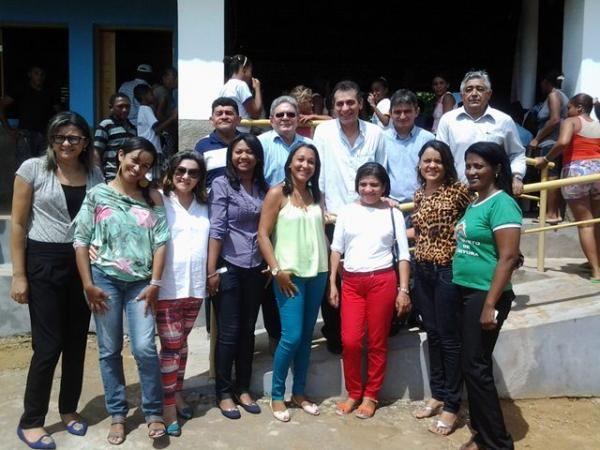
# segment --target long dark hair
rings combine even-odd
[[[252,65],[252,63],[248,57],[241,54],[237,54],[233,56],[224,56],[223,63],[225,64],[226,72],[227,79],[229,79],[241,69]]]
[[[376,162],[368,162],[359,167],[355,179],[355,190],[358,194],[359,190],[359,184],[361,179],[366,177],[371,176],[375,177],[384,187],[384,191],[383,196],[388,197],[390,193],[390,179],[388,174],[385,168],[380,164]]]
[[[119,148],[123,153],[125,155],[134,151],[142,150],[149,153],[152,155],[153,159],[151,167],[156,163],[157,156],[157,152],[153,144],[143,137],[136,136],[125,139],[123,143]],[[154,201],[151,199],[149,183],[138,184],[143,197],[147,204],[151,207],[155,205]],[[117,176],[119,176],[121,171],[120,162],[117,157]]]
[[[256,164],[253,171],[252,180],[253,183],[257,183],[260,189],[264,192],[268,191],[269,186],[264,177],[264,153],[262,145],[256,136],[249,133],[241,133],[228,145],[226,155],[226,160],[225,175],[231,185],[235,190],[239,191],[240,187],[240,179],[236,169],[233,165],[232,158],[234,148],[240,141],[244,141],[249,147],[256,159]]]
[[[200,174],[196,185],[194,188],[193,193],[196,200],[200,203],[207,203],[207,196],[205,184],[206,180],[206,166],[203,159],[194,151],[183,151],[177,153],[171,157],[163,182],[163,192],[167,197],[174,189],[173,179],[175,171],[181,162],[185,160],[191,160],[196,162],[198,166]]]
[[[438,152],[440,155],[445,174],[443,184],[448,186],[454,184],[458,178],[452,153],[448,145],[442,141],[436,140],[430,140],[423,145],[418,154],[419,164],[422,156],[427,149],[431,148]],[[421,174],[421,173],[418,165],[417,168],[417,178],[421,185],[425,187],[426,181]]]
[[[49,121],[47,129],[46,138],[48,144],[46,153],[47,159],[46,166],[49,171],[55,171],[58,167],[56,156],[53,147],[53,137],[57,133],[59,128],[71,125],[79,129],[81,133],[86,140],[86,143],[78,157],[78,159],[88,173],[93,164],[93,144],[90,127],[84,118],[76,112],[67,111],[57,113]]]
[[[312,150],[315,155],[315,169],[313,174],[308,181],[307,185],[313,197],[313,203],[319,203],[321,198],[321,194],[318,181],[319,179],[321,165],[320,158],[317,148],[313,144],[305,143],[299,143],[292,148],[285,163],[284,169],[285,177],[283,183],[283,188],[282,190],[284,195],[289,195],[294,191],[291,172],[291,168],[290,168],[292,160],[296,152],[302,148],[307,148]]]
[[[478,155],[490,165],[495,173],[497,167],[501,168],[495,179],[495,186],[512,196],[513,195],[512,184],[512,173],[509,159],[503,146],[492,142],[477,142],[468,147],[465,153],[465,162],[468,155],[472,153]]]

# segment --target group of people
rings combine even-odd
[[[111,420],[107,441],[118,446],[126,439],[125,424],[128,412],[122,358],[124,313],[140,380],[142,405],[150,439],[182,433],[178,418],[190,419],[194,413],[181,394],[187,358],[187,339],[204,298],[211,297],[217,325],[214,359],[216,403],[225,418],[240,419],[241,410],[257,415],[262,410],[250,393],[256,319],[261,306],[277,316],[268,332],[275,340],[270,407],[275,418],[287,423],[292,416],[284,400],[287,372],[293,368],[292,402],[309,415],[320,415],[319,405],[305,395],[313,332],[320,307],[328,349],[342,355],[347,398],[336,405],[336,413],[366,419],[374,416],[385,374],[389,328],[394,314],[405,315],[414,306],[422,317],[429,344],[431,399],[414,413],[417,419],[434,417],[430,431],[445,436],[457,426],[463,381],[467,389],[473,437],[462,449],[513,449],[513,442],[505,427],[494,382],[492,352],[514,296],[509,278],[521,261],[519,243],[522,214],[513,196],[522,193],[525,151],[511,118],[490,106],[491,84],[485,71],[467,72],[461,84],[463,106],[441,115],[436,136],[413,124],[420,111],[413,92],[401,89],[391,96],[388,129],[358,118],[364,103],[357,83],[341,80],[333,90],[334,119],[318,125],[312,139],[296,133],[300,119],[299,102],[292,96],[278,97],[269,108],[272,130],[257,137],[239,129],[243,108],[251,113],[261,109],[260,83],[252,77],[251,63],[243,54],[230,58],[232,77],[212,106],[213,133],[197,142],[196,151],[180,151],[169,160],[158,191],[145,178],[159,160],[155,146],[146,138],[126,136],[109,146],[115,152],[114,177],[106,180],[94,162],[93,139],[86,121],[74,112],[57,113],[47,127],[47,154],[25,161],[15,176],[12,223],[13,299],[29,305],[34,351],[25,390],[24,410],[16,433],[30,448],[56,448],[44,427],[54,370],[62,355],[62,372],[59,413],[70,434],[85,435],[88,423],[77,412],[90,311],[95,320],[106,408]],[[571,136],[580,136],[587,155],[600,150],[585,116],[570,123]],[[415,211],[405,218],[397,208],[398,202],[415,200]],[[412,290],[408,238],[415,242]],[[367,373],[363,379],[362,355],[365,332],[367,336]],[[571,99],[568,110],[577,109],[580,101]],[[548,159],[558,154],[558,147],[545,155]],[[156,349],[154,333],[158,331],[160,350]],[[251,81],[256,92],[245,91]]]

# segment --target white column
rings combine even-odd
[[[223,84],[224,71],[223,62],[225,42],[224,17],[224,0],[199,1],[195,0],[178,0],[178,59],[179,81],[178,91],[179,99],[179,119],[207,120],[211,113],[211,103],[216,97]]]
[[[563,45],[563,69],[566,79],[563,87],[566,94],[570,96],[583,92],[594,97],[600,97],[600,26],[600,1],[594,0],[565,0],[564,12]]]
[[[528,108],[532,107],[535,101],[538,48],[538,0],[522,1],[521,14],[517,38],[517,42],[513,68],[513,77],[511,97],[511,101],[520,101],[524,108]]]

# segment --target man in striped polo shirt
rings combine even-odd
[[[126,138],[138,135],[135,126],[128,120],[131,104],[129,97],[125,94],[119,92],[111,96],[109,103],[111,114],[108,118],[102,120],[98,125],[95,131],[94,139],[95,159],[97,165],[102,169],[106,182],[113,180],[115,178],[117,170],[117,153]]]

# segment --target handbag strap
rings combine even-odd
[[[393,211],[393,207],[390,207],[390,213],[392,224],[393,235],[392,254],[394,258],[396,264],[397,264],[399,252],[396,233],[395,224],[394,214]]]

